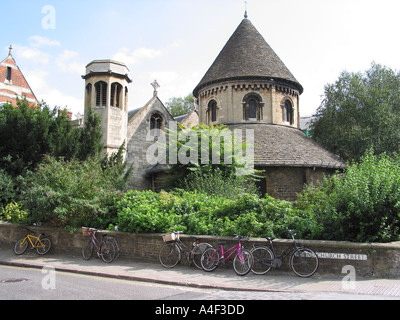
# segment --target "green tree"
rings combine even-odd
[[[65,113],[58,115],[58,108],[49,109],[51,108],[44,103],[36,108],[31,108],[26,100],[17,100],[17,108],[10,104],[4,105],[0,111],[0,168],[4,169],[13,176],[17,176],[31,170],[35,169],[42,160],[45,155],[50,155],[56,157],[62,157],[67,160],[75,158],[82,160],[90,156],[97,155],[101,151],[102,147],[100,143],[101,137],[100,120],[90,111],[85,128],[80,128],[76,126],[67,118]]]
[[[174,97],[169,100],[166,104],[166,107],[173,117],[175,117],[187,114],[193,109],[194,102],[194,98],[193,94],[189,94],[188,96],[184,97]]]
[[[396,153],[400,151],[400,74],[386,67],[373,63],[371,68],[364,73],[355,73],[343,72],[334,84],[325,85],[325,95],[322,103],[317,112],[318,116],[312,125],[313,138],[324,147],[346,160],[359,160],[372,146],[376,154],[386,153]]]
[[[189,129],[180,124],[178,132],[169,131],[169,144],[168,149],[169,163],[172,165],[171,172],[176,182],[171,184],[178,187],[183,187],[187,190],[193,190],[218,195],[222,195],[233,198],[239,194],[248,192],[253,193],[257,191],[254,185],[255,177],[255,173],[254,169],[248,161],[249,159],[244,157],[247,151],[247,144],[242,141],[236,141],[234,133],[227,127],[223,125],[214,126],[210,125],[201,124]],[[177,159],[172,159],[171,156],[175,152],[171,152],[171,148],[176,150]],[[175,165],[174,160],[179,160]]]
[[[89,158],[84,161],[80,161],[76,159],[67,162],[51,157],[46,157],[35,171],[31,171],[24,177],[18,179],[22,187],[22,193],[21,202],[29,214],[27,222],[32,223],[50,223],[59,227],[79,228],[84,225],[100,228],[107,228],[109,224],[113,222],[114,206],[114,202],[122,196],[125,189],[125,178],[121,173],[122,163],[105,166],[98,158]]]
[[[335,175],[324,180],[322,184],[317,187],[309,187],[299,197],[296,204],[299,209],[311,212],[319,227],[318,238],[322,240],[350,241],[359,242],[388,242],[398,240],[400,228],[400,160],[398,156],[390,157],[385,154],[376,155],[370,150],[356,163],[347,167],[342,175]]]

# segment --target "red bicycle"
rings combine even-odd
[[[210,248],[204,251],[201,258],[201,265],[203,269],[208,272],[214,271],[218,266],[223,264],[227,261],[236,253],[233,263],[233,267],[236,274],[240,276],[244,276],[248,274],[252,268],[254,260],[251,251],[246,249],[242,245],[242,240],[248,241],[250,239],[236,234],[234,239],[238,239],[238,244],[231,248],[225,251],[223,246],[225,242],[218,241],[219,249]]]

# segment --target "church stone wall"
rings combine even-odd
[[[217,103],[217,120],[212,124],[222,124],[245,123],[253,122],[275,124],[286,125],[298,128],[300,124],[299,115],[299,92],[296,90],[284,85],[279,85],[272,82],[262,81],[234,81],[221,84],[216,84],[202,89],[199,94],[199,113],[200,123],[211,124],[208,113],[209,103],[214,99]],[[244,101],[245,97],[253,94],[261,98],[262,112],[262,119],[258,120],[244,120]],[[294,109],[294,120],[292,125],[283,121],[283,107],[286,100],[291,101]]]

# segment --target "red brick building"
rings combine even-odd
[[[10,103],[17,107],[16,99],[26,99],[30,105],[30,106],[35,107],[38,103],[37,99],[21,71],[17,65],[12,55],[12,46],[8,49],[10,49],[8,57],[3,60],[0,64],[0,106],[6,103]]]

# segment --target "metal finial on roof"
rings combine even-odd
[[[247,8],[248,2],[247,1],[243,1],[245,2],[245,13],[244,18],[247,19],[248,17],[248,13]]]
[[[10,45],[9,50],[9,56],[13,55],[12,54],[12,51],[13,47],[14,46]]]

